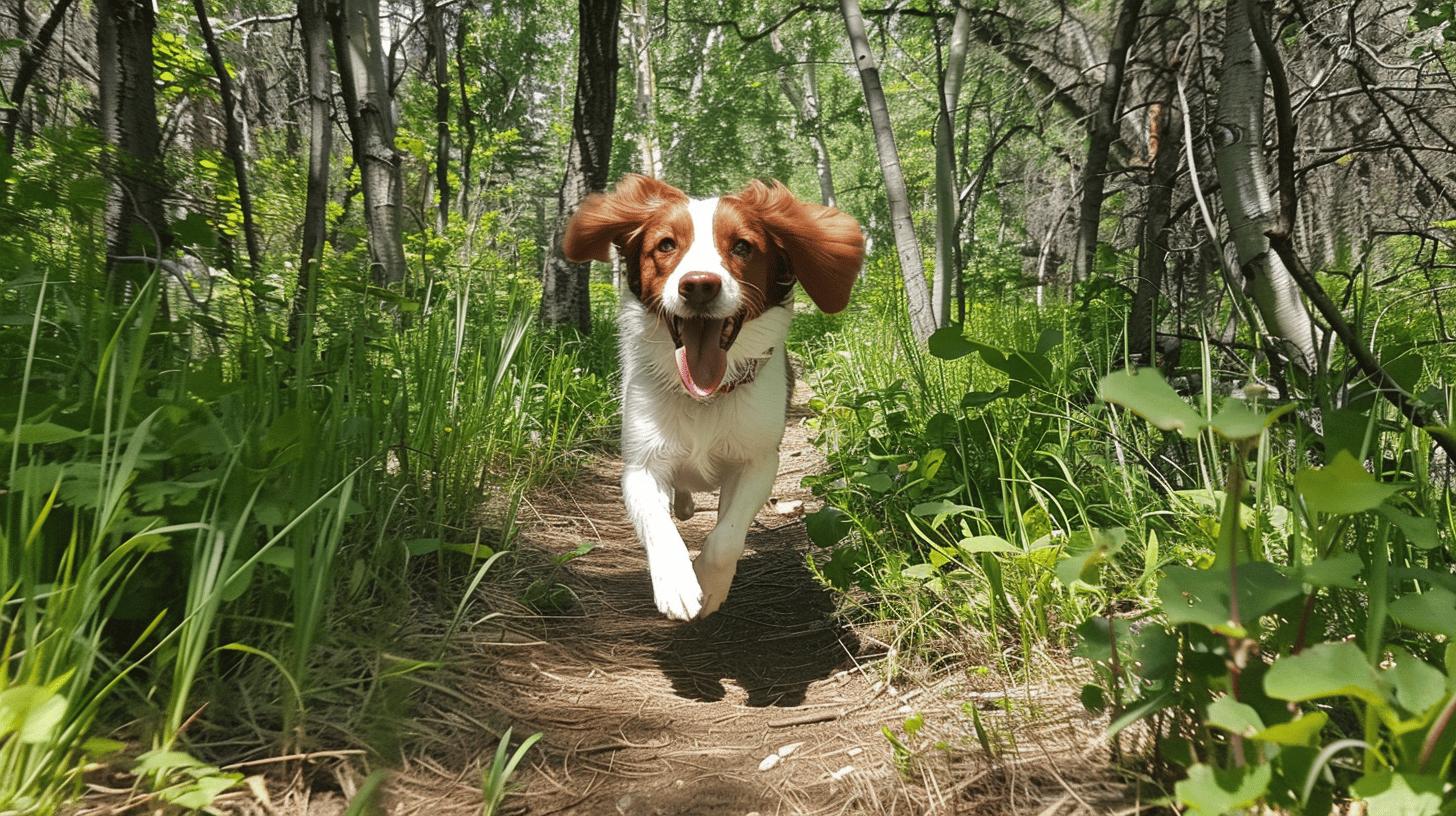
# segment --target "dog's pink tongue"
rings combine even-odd
[[[681,332],[682,346],[676,350],[676,358],[679,374],[684,386],[696,398],[707,398],[717,390],[726,372],[727,362],[727,353],[720,345],[723,323],[721,319],[690,318],[683,322]]]

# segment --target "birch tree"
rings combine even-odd
[[[1078,280],[1090,277],[1096,254],[1103,201],[1106,185],[1106,168],[1112,144],[1118,139],[1121,103],[1125,81],[1124,76],[1128,53],[1135,39],[1142,0],[1123,0],[1113,32],[1103,73],[1103,80],[1089,127],[1087,156],[1082,173],[1082,188],[1073,271]]]
[[[653,178],[660,178],[663,173],[663,160],[656,114],[655,91],[656,82],[651,54],[653,40],[647,0],[636,0],[631,11],[626,14],[628,43],[631,54],[635,88],[634,109],[637,131],[634,135],[638,150],[638,168],[641,173]]]
[[[1275,216],[1265,158],[1265,63],[1255,46],[1243,0],[1227,0],[1225,7],[1225,29],[1215,128],[1215,163],[1221,195],[1241,268],[1250,284],[1252,299],[1268,332],[1295,366],[1309,373],[1316,369],[1317,345],[1309,313],[1298,286],[1283,262],[1271,249],[1266,232],[1273,226]]]
[[[813,153],[816,175],[820,190],[821,202],[827,206],[836,206],[836,199],[830,154],[821,113],[816,69],[812,55],[805,55],[797,75],[793,69],[794,56],[789,53],[779,33],[776,29],[768,35],[771,48],[780,61],[778,72],[781,89],[796,111],[800,131],[807,137]]]
[[[949,325],[956,280],[960,275],[958,246],[959,202],[957,187],[957,165],[954,141],[955,123],[970,36],[971,16],[969,8],[957,6],[947,50],[947,55],[939,89],[935,136],[935,190],[936,212],[935,254],[932,295],[936,324],[941,327]]]
[[[298,0],[298,11],[304,67],[307,85],[308,136],[307,173],[304,216],[297,284],[289,322],[289,339],[296,344],[302,337],[304,315],[309,312],[316,297],[315,282],[326,236],[333,134],[332,115],[333,82],[330,64],[328,24],[324,0]]]
[[[386,55],[381,41],[379,0],[329,0],[334,43],[355,161],[360,171],[374,281],[383,285],[396,284],[404,279],[406,268],[402,239],[402,183],[399,157],[395,148],[395,128],[391,93],[385,68]]]
[[[877,65],[865,30],[863,17],[858,0],[840,0],[840,9],[845,22],[851,49],[861,81],[875,139],[880,168],[883,176],[891,215],[892,232],[900,264],[912,332],[922,341],[935,331],[935,317],[924,272],[923,261],[910,210],[909,198]]]

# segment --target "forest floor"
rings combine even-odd
[[[1066,660],[1047,657],[1042,682],[1008,688],[964,659],[916,671],[868,629],[854,627],[837,615],[834,598],[805,567],[806,535],[799,510],[781,513],[775,502],[815,504],[799,481],[824,465],[799,406],[791,409],[774,497],[756,519],[729,600],[715,616],[685,625],[666,620],[654,609],[645,561],[620,504],[618,460],[601,458],[570,482],[532,496],[520,544],[528,563],[533,550],[545,576],[576,595],[569,612],[551,618],[525,612],[506,594],[488,599],[502,614],[456,638],[461,644],[415,719],[428,734],[389,785],[389,812],[446,816],[481,812],[481,765],[491,762],[503,722],[513,727],[513,741],[540,731],[543,736],[516,772],[506,814],[874,814],[954,813],[1041,814],[1140,812],[1123,781],[1109,769],[1105,719],[1086,716],[1076,696],[1080,685]],[[700,496],[697,516],[680,525],[691,548],[710,530],[716,515],[712,496]],[[550,556],[571,551],[584,541],[595,545],[588,553],[554,567]],[[926,724],[908,737],[903,724],[917,712]],[[992,753],[988,755],[973,725],[973,707]],[[908,750],[897,751],[881,729],[888,727]],[[307,813],[333,811],[318,801]]]

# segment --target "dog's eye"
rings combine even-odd
[[[678,248],[676,242],[671,238],[664,238],[657,244],[657,251],[665,253],[669,253],[674,251]]]
[[[740,239],[734,243],[731,249],[731,253],[741,258],[748,258],[752,252],[752,246],[745,240]]]

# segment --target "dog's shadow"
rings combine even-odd
[[[654,657],[680,697],[713,703],[727,697],[726,681],[731,680],[747,692],[749,706],[795,706],[803,704],[809,685],[851,664],[860,649],[859,639],[837,619],[831,594],[817,582],[807,568],[801,548],[778,541],[766,544],[741,560],[728,598],[718,612],[706,619],[673,627],[657,645]],[[750,535],[750,547],[756,539],[779,538],[785,530],[760,530]]]

